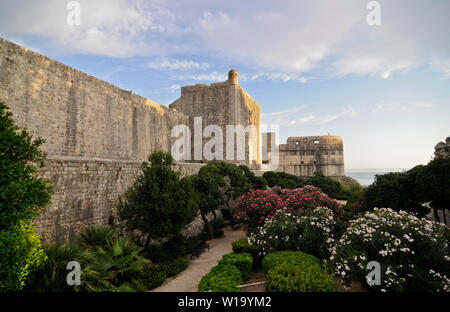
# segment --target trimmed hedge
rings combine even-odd
[[[220,265],[233,265],[237,267],[241,273],[242,277],[242,280],[245,281],[249,279],[250,273],[252,269],[252,262],[253,264],[252,256],[248,253],[240,253],[238,254],[234,253],[230,253],[225,255],[224,255],[222,259],[217,263]]]
[[[209,291],[216,292],[240,292],[241,290],[236,287],[242,283],[242,279],[241,272],[233,265],[229,265],[219,264],[211,269],[211,271],[204,276],[202,278],[199,284],[198,289],[199,292]]]
[[[329,274],[319,266],[310,264],[294,265],[286,263],[281,263],[274,268],[269,270],[266,276],[266,290],[270,292],[332,292],[336,291],[335,281],[332,275]]]
[[[232,242],[232,249],[234,253],[238,254],[243,253],[247,253],[251,254],[253,261],[253,268],[257,268],[261,266],[261,263],[263,256],[260,255],[260,250],[258,246],[249,244],[248,239],[249,238],[243,238]]]
[[[263,258],[262,265],[263,270],[265,275],[269,272],[269,270],[273,269],[279,265],[286,263],[292,265],[314,265],[320,268],[321,264],[319,259],[311,255],[304,253],[300,251],[295,251],[287,250],[285,251],[274,252],[267,255]]]

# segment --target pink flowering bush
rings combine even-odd
[[[331,209],[336,219],[343,219],[344,213],[342,207],[336,200],[332,199],[318,188],[313,186],[308,185],[301,188],[296,189],[292,190],[287,190],[283,192],[281,196],[285,198],[284,201],[288,209],[295,211],[299,216],[304,215],[308,211],[314,210],[319,207],[325,207]]]
[[[269,190],[252,190],[237,200],[234,213],[234,217],[237,222],[244,226],[247,230],[254,231],[257,227],[262,226],[265,220],[272,217],[276,211],[284,206],[284,203],[276,193]]]

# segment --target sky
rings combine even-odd
[[[234,67],[239,73],[239,83],[261,106],[262,124],[279,125],[279,141],[283,144],[289,136],[336,135],[343,137],[346,169],[407,168],[426,163],[432,158],[435,145],[450,135],[450,0],[380,0],[375,7],[365,0],[326,1],[320,0],[249,1],[235,0],[222,1],[200,0],[82,0],[76,1],[54,0],[0,0],[0,36],[80,70],[167,106],[180,96],[180,86],[201,83],[212,83],[226,80],[228,71]]]

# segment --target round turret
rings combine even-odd
[[[234,69],[233,69],[229,71],[228,76],[228,82],[234,84],[238,84],[238,72]]]

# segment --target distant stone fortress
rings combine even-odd
[[[267,170],[286,172],[299,176],[311,176],[318,170],[325,175],[338,178],[344,175],[343,140],[335,136],[289,137],[286,144],[278,144],[278,136],[275,132],[260,133],[260,105],[238,84],[238,71],[230,70],[228,81],[209,85],[199,84],[181,87],[181,97],[167,107],[120,88],[20,46],[0,38],[0,101],[7,103],[18,125],[27,128],[34,137],[40,136],[46,140],[42,148],[47,154],[46,166],[41,173],[43,177],[50,180],[55,186],[51,203],[35,222],[44,242],[72,240],[85,226],[104,224],[116,213],[117,199],[133,182],[139,173],[141,164],[153,150],[170,151],[177,138],[172,136],[172,129],[178,125],[186,125],[193,130],[196,117],[202,117],[202,130],[211,125],[217,125],[224,129],[228,125],[255,127],[255,136],[245,135],[246,158],[232,162],[248,165],[258,176]],[[186,160],[177,162],[176,167],[185,175],[196,173],[207,160]],[[198,138],[192,137],[192,149],[199,143]]]

